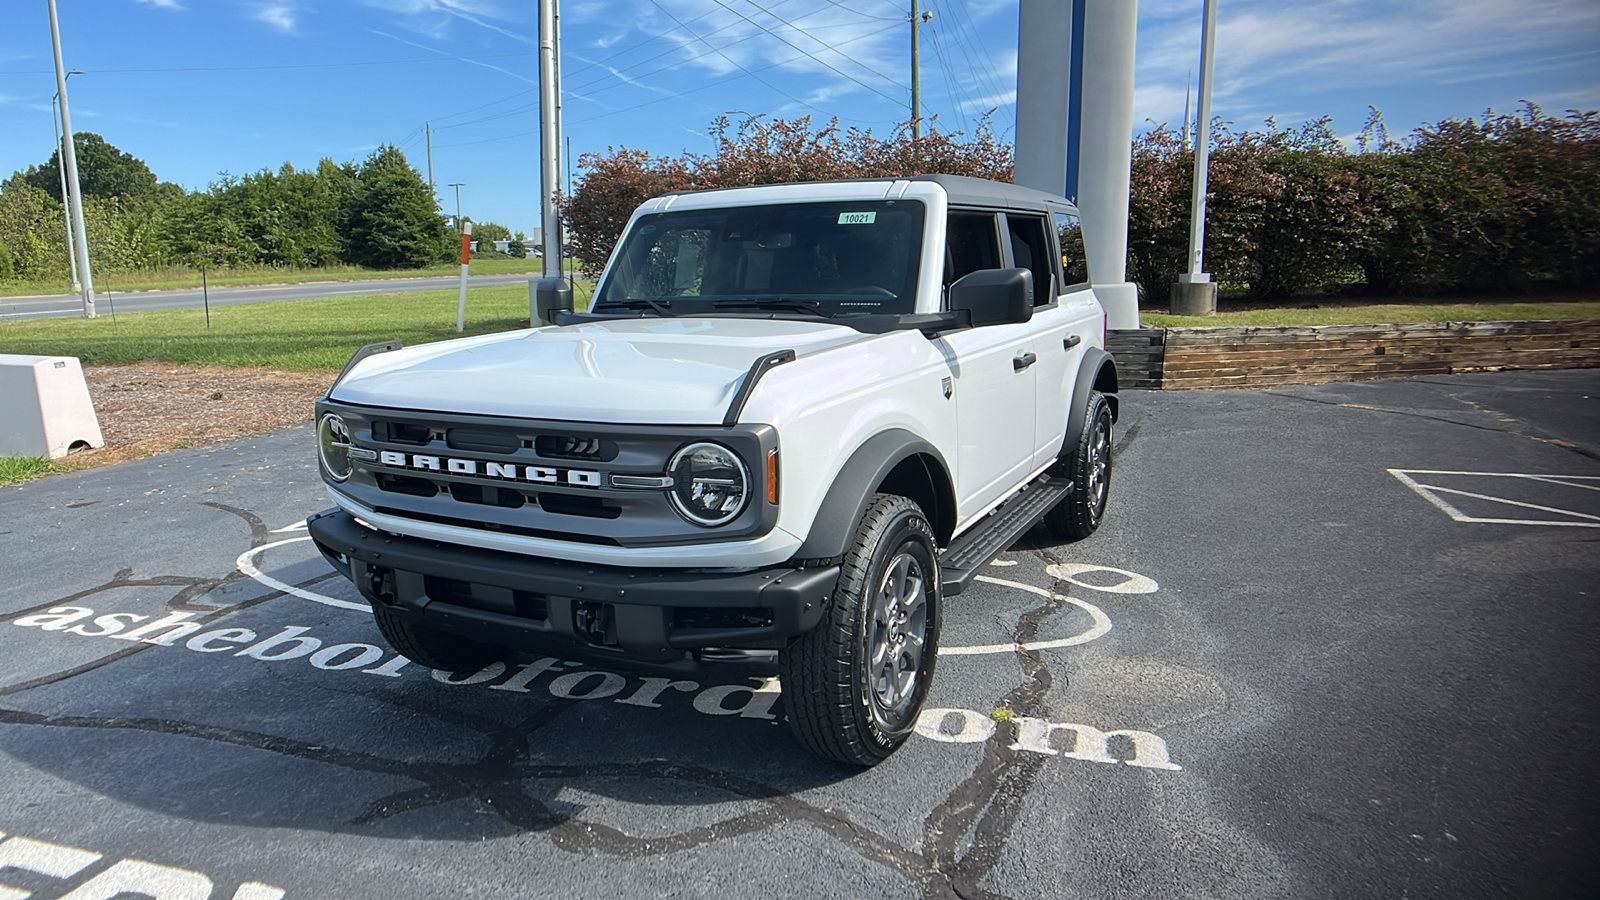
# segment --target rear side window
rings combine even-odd
[[[1076,215],[1064,213],[1054,213],[1054,219],[1062,260],[1062,266],[1064,277],[1064,287],[1089,282],[1089,277],[1080,218]]]
[[[944,284],[946,288],[957,280],[975,271],[998,268],[1002,266],[996,217],[993,213],[951,212],[947,228]]]
[[[1029,269],[1033,273],[1034,306],[1049,305],[1055,299],[1054,268],[1044,219],[1007,213],[1007,225],[1014,267]]]

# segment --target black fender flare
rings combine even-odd
[[[1089,394],[1099,386],[1102,393],[1115,394],[1117,390],[1117,380],[1114,358],[1108,352],[1091,346],[1080,362],[1075,383],[1064,442],[1060,454],[1064,456],[1071,453],[1077,447],[1085,424]],[[1113,421],[1118,418],[1118,405],[1114,396],[1109,399]]]
[[[948,478],[950,470],[941,453],[931,444],[909,431],[896,428],[873,435],[851,454],[827,491],[802,545],[793,556],[801,560],[831,559],[843,556],[848,549],[856,527],[867,510],[875,490],[900,463],[913,456],[925,454],[937,459]],[[930,521],[937,531],[938,527],[929,510]]]

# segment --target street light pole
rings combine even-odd
[[[460,189],[466,183],[450,183],[446,185],[455,188],[456,206],[456,216],[455,225],[458,232],[462,229]]]
[[[73,229],[73,240],[81,282],[81,292],[85,318],[96,318],[94,293],[75,150],[75,141],[71,125],[67,89],[67,77],[61,49],[57,11],[55,0],[48,0],[55,66],[65,149],[64,157],[67,173]]]
[[[77,270],[77,258],[74,250],[71,208],[66,178],[65,159],[66,152],[62,142],[58,102],[60,94],[55,94],[52,98],[53,123],[57,150],[58,176],[64,219],[64,245],[68,254],[71,289],[72,293],[81,293],[82,289]]]

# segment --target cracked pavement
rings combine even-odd
[[[1600,460],[1600,376],[1590,371],[1453,376],[1256,391],[1125,392],[1110,512],[1099,534],[1075,545],[1031,533],[946,606],[942,655],[920,733],[885,764],[865,772],[812,760],[789,737],[778,684],[747,668],[669,680],[523,655],[476,673],[432,673],[397,659],[295,526],[325,505],[306,427],[0,490],[0,885],[49,899],[114,883],[151,897],[348,898],[511,896],[811,897],[1576,896],[1600,891],[1600,782],[1595,765],[1600,649]],[[1451,490],[1550,520],[1528,524],[1456,521],[1389,470],[1454,472]]]

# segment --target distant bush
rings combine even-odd
[[[1425,295],[1446,291],[1518,292],[1542,286],[1591,286],[1600,270],[1600,112],[1571,112],[1564,118],[1550,117],[1530,103],[1519,114],[1447,121],[1417,131],[1404,143],[1389,140],[1375,111],[1353,152],[1336,139],[1323,118],[1296,130],[1235,131],[1218,121],[1210,159],[1204,263],[1217,281],[1246,286],[1253,299],[1282,299],[1363,281],[1369,293]],[[1129,230],[1130,275],[1146,298],[1159,304],[1187,261],[1193,154],[1174,131],[1161,126],[1135,140]]]

